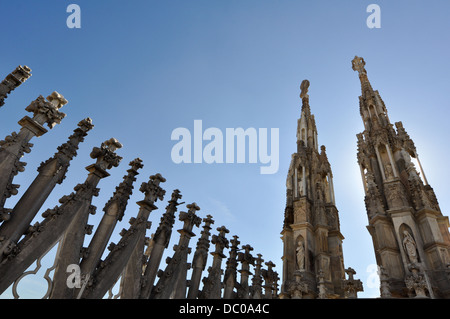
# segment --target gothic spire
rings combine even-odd
[[[26,81],[31,75],[31,69],[28,67],[19,65],[12,73],[8,74],[4,80],[0,84],[0,107],[4,105],[4,101],[8,95],[15,89]]]
[[[373,94],[373,90],[369,81],[365,67],[365,62],[363,58],[361,57],[355,56],[353,60],[352,61],[352,68],[353,70],[358,72],[361,83],[361,86],[362,96],[365,97],[371,96]]]
[[[4,238],[0,245],[0,260],[2,259],[2,255],[5,250],[10,250],[17,242],[29,226],[29,225],[52,191],[57,183],[61,183],[64,179],[71,160],[75,156],[79,143],[83,142],[84,138],[93,127],[91,119],[87,118],[79,122],[77,127],[67,142],[58,147],[58,152],[53,156],[39,166],[38,171],[39,173],[12,210],[9,220],[5,221],[0,227],[0,237]]]
[[[43,222],[37,223],[31,227],[26,235],[18,244],[16,251],[10,254],[7,259],[4,259],[0,265],[0,270],[2,273],[2,280],[0,283],[0,294],[29,267],[32,263],[55,245],[65,233],[67,237],[67,230],[74,220],[78,217],[84,216],[95,211],[95,207],[91,205],[92,196],[98,196],[99,190],[97,187],[99,180],[109,175],[105,170],[118,165],[122,158],[113,152],[117,147],[109,147],[109,143],[102,143],[101,148],[94,148],[91,157],[97,160],[95,164],[90,165],[85,168],[90,172],[85,182],[74,187],[74,191],[70,195],[64,196],[59,200],[61,205],[47,210],[41,215],[45,218]],[[70,263],[78,263],[80,251],[80,249],[76,250],[72,245],[72,249],[66,251],[71,255],[74,251],[76,255],[64,260]],[[86,224],[76,225],[82,227],[81,233],[78,233],[80,237],[84,237]],[[67,279],[66,272],[63,277],[63,285]],[[77,259],[71,262],[72,258]],[[71,244],[67,240],[66,244]],[[76,233],[70,234],[77,235]]]

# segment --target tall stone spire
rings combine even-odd
[[[10,219],[4,222],[0,227],[0,260],[3,260],[3,254],[11,251],[17,242],[24,233],[37,213],[56,185],[62,183],[72,159],[76,156],[79,143],[83,142],[87,132],[93,128],[91,119],[87,118],[78,123],[78,127],[70,137],[67,142],[58,147],[58,152],[53,156],[39,166],[38,171],[39,173],[27,190],[14,207],[10,215]]]
[[[151,240],[151,251],[149,254],[143,277],[142,287],[140,295],[140,299],[149,299],[153,288],[155,279],[157,275],[161,260],[164,252],[167,248],[170,240],[175,219],[175,214],[178,206],[184,203],[178,203],[178,200],[182,198],[179,190],[175,189],[172,194],[171,199],[166,207],[166,211],[161,218],[160,223]]]
[[[323,270],[325,286],[329,295],[345,296],[340,282],[345,276],[343,262],[342,245],[343,237],[340,232],[339,217],[335,202],[333,183],[333,176],[326,152],[325,146],[321,146],[319,151],[315,121],[310,109],[308,91],[310,83],[305,79],[300,86],[301,92],[302,107],[297,129],[297,152],[293,154],[286,181],[287,195],[282,235],[284,249],[283,254],[283,265],[282,298],[295,298],[299,296],[305,298],[316,298],[318,294],[317,289],[317,275],[319,270]]]
[[[187,298],[190,299],[197,299],[198,297],[199,287],[203,270],[204,270],[207,262],[208,252],[210,244],[209,238],[211,234],[210,235],[211,226],[214,222],[211,215],[207,215],[207,217],[203,219],[204,224],[203,229],[201,236],[198,240],[196,250],[193,257],[192,262],[192,275],[190,281],[189,290]]]
[[[229,248],[229,242],[225,235],[230,232],[224,225],[216,229],[220,233],[217,235],[213,235],[211,243],[215,245],[215,251],[210,254],[213,256],[213,261],[212,265],[208,270],[208,277],[203,280],[204,285],[200,297],[202,299],[220,299],[221,297],[222,284],[221,277],[223,272],[221,267],[222,259],[226,257],[223,253],[224,248]]]
[[[237,293],[239,299],[249,299],[250,297],[249,277],[252,274],[250,270],[250,265],[254,265],[256,259],[252,256],[251,252],[254,248],[247,244],[241,247],[245,252],[238,252],[238,261],[241,262],[241,270],[239,270],[241,277],[240,283],[237,286]]]
[[[265,299],[273,299],[274,297],[274,293],[276,290],[276,283],[278,279],[278,273],[273,270],[273,269],[276,265],[271,261],[269,261],[264,264],[269,268],[267,269],[263,269],[261,272],[263,277],[265,281],[264,285],[265,291]]]
[[[255,260],[255,271],[254,275],[252,279],[251,294],[251,299],[262,299],[263,295],[262,290],[262,264],[264,261],[262,258],[262,254],[257,254],[258,257]]]
[[[88,220],[90,214],[95,214],[96,208],[91,205],[92,200],[92,196],[87,196],[76,212],[71,223],[65,232],[56,257],[57,263],[54,275],[54,286],[49,298],[56,299],[73,298],[74,290],[65,283],[64,278],[67,282],[67,267],[72,264],[79,264],[82,256],[85,235],[92,232],[92,226],[87,224]],[[95,147],[90,157],[98,159],[96,163],[87,167],[91,174],[91,181],[93,186],[98,184],[100,179],[109,175],[105,170],[114,166],[118,166],[122,158],[114,153],[118,149],[122,146],[116,139],[112,138],[103,143],[99,149]]]
[[[0,282],[0,294],[15,280],[37,259],[43,255],[57,243],[63,235],[67,236],[84,237],[86,224],[82,224],[81,234],[67,233],[68,228],[81,217],[85,216],[95,211],[95,207],[91,205],[92,197],[98,196],[99,190],[97,186],[100,180],[105,177],[109,176],[108,169],[119,165],[121,157],[114,153],[117,148],[117,142],[113,139],[108,142],[102,143],[101,148],[95,147],[91,153],[91,158],[96,159],[96,163],[85,167],[90,172],[84,183],[78,185],[74,187],[75,192],[61,198],[59,201],[61,205],[47,210],[42,214],[44,220],[35,224],[29,229],[24,238],[20,240],[16,248],[0,264],[0,271],[2,274],[2,279]],[[65,261],[76,260],[72,263],[78,263],[80,250],[73,249],[67,249],[68,257]],[[67,282],[67,272],[63,282]],[[61,253],[58,258],[64,259]],[[78,245],[78,240],[73,245]],[[75,255],[71,255],[75,250]],[[77,224],[72,227],[78,226]]]
[[[128,203],[129,198],[132,193],[134,183],[138,174],[138,170],[143,167],[142,161],[139,157],[129,163],[130,168],[127,171],[127,175],[123,176],[123,180],[116,188],[116,190],[113,195],[103,208],[104,214],[87,249],[86,255],[80,263],[81,275],[85,280],[91,276],[98,265],[102,255],[106,248],[117,222],[122,220]]]
[[[123,229],[120,235],[122,236],[118,244],[111,243],[108,248],[110,252],[103,262],[102,261],[92,276],[92,280],[87,286],[81,298],[92,299],[99,299],[103,297],[111,286],[119,277],[122,273],[122,290],[121,299],[137,298],[141,287],[142,271],[142,264],[146,230],[150,228],[151,224],[148,220],[151,212],[157,209],[154,203],[158,200],[163,200],[166,191],[159,184],[166,181],[159,173],[151,176],[149,182],[141,184],[140,190],[144,195],[144,199],[138,202],[139,207],[139,211],[136,217],[129,220],[130,226],[129,230]]]
[[[240,242],[237,235],[234,235],[230,242],[231,242],[230,255],[226,263],[226,268],[223,280],[224,284],[224,288],[223,299],[234,299],[234,289],[237,283],[237,266],[238,262],[237,260],[238,250],[238,246]]]
[[[188,212],[180,212],[179,220],[183,222],[183,228],[179,231],[180,235],[179,242],[174,248],[175,254],[167,259],[167,266],[164,271],[159,273],[160,278],[152,293],[153,299],[178,299],[186,297],[186,276],[188,268],[187,257],[191,250],[189,246],[190,239],[195,235],[192,230],[194,226],[199,226],[202,219],[196,215],[196,211],[200,210],[196,203],[187,204]]]
[[[26,81],[31,75],[31,69],[28,67],[19,65],[12,73],[8,74],[6,78],[0,83],[0,107],[6,103],[4,101],[8,95],[15,89]]]
[[[447,267],[450,262],[450,241],[448,217],[442,215],[434,192],[426,179],[413,142],[400,122],[395,123],[396,131],[389,119],[385,105],[378,91],[372,89],[368,79],[363,58],[355,57],[352,62],[352,69],[358,72],[361,82],[362,94],[359,98],[360,112],[364,125],[364,131],[357,135],[357,157],[361,172],[365,194],[365,202],[369,223],[368,229],[373,240],[377,264],[382,268],[384,281],[389,283],[389,288],[393,297],[406,297],[410,295],[450,298],[450,282],[446,274]],[[420,290],[414,291],[412,282],[416,282],[417,278],[423,278],[423,284]],[[412,159],[416,159],[421,173],[417,171]],[[389,294],[383,285],[383,295]]]

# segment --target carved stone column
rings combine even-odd
[[[130,169],[127,170],[128,174],[124,176],[123,181],[117,186],[113,195],[103,208],[104,214],[88,247],[86,256],[82,260],[80,264],[81,271],[81,275],[85,280],[91,276],[98,265],[102,255],[106,248],[117,222],[122,220],[128,201],[133,189],[133,184],[136,180],[136,175],[139,175],[138,170],[143,167],[142,161],[139,157],[129,163]]]
[[[211,226],[214,222],[211,215],[207,215],[207,218],[203,219],[204,223],[202,234],[197,243],[197,247],[193,257],[192,266],[193,269],[189,287],[189,290],[187,298],[190,299],[195,299],[198,297],[199,289],[202,273],[205,268],[207,262],[208,252],[210,244],[210,239],[209,241]]]
[[[187,257],[190,252],[189,243],[190,239],[195,235],[192,231],[194,226],[199,226],[201,222],[201,218],[195,215],[196,210],[197,211],[201,209],[194,203],[187,205],[188,212],[180,212],[179,220],[184,222],[183,228],[179,230],[180,236],[179,243],[174,248],[175,252],[172,258],[167,258],[168,265],[163,272],[161,271],[158,275],[160,278],[152,293],[152,298],[157,299],[181,299],[186,297],[186,277],[188,268]]]
[[[175,213],[177,210],[177,206],[184,203],[178,203],[178,200],[182,198],[180,192],[177,188],[173,193],[165,212],[161,218],[160,224],[154,234],[150,244],[152,248],[151,249],[143,277],[143,285],[140,297],[142,299],[149,299],[151,294],[163,254],[169,243],[171,237],[173,225],[175,221]]]
[[[61,299],[74,298],[74,290],[66,285],[67,278],[67,266],[73,264],[79,264],[82,257],[83,245],[86,233],[92,232],[92,226],[87,225],[89,214],[95,214],[95,208],[91,205],[92,197],[87,198],[77,211],[73,218],[62,239],[56,258],[56,267],[54,275],[54,282],[53,289],[50,295],[50,299]],[[96,163],[87,167],[90,172],[89,178],[93,185],[97,185],[100,179],[109,175],[104,174],[105,170],[118,166],[122,158],[114,153],[118,149],[122,146],[116,139],[112,138],[102,143],[101,148],[94,148],[90,156],[97,159]]]
[[[318,294],[317,299],[327,299],[327,291],[325,283],[325,275],[323,270],[321,268],[318,272],[317,277],[317,286]]]
[[[67,142],[58,147],[58,152],[52,157],[40,165],[38,169],[39,173],[27,190],[12,210],[9,220],[5,221],[0,227],[0,262],[3,258],[3,254],[8,254],[28,228],[31,222],[50,194],[56,185],[62,183],[71,161],[76,154],[79,143],[83,142],[87,132],[93,128],[91,119],[87,118],[78,123],[78,127],[70,137]]]
[[[99,191],[97,187],[99,180],[110,175],[106,170],[119,164],[120,158],[103,142],[101,148],[95,147],[91,153],[91,157],[97,159],[96,163],[88,166],[89,175],[84,183],[78,185],[74,188],[75,192],[61,198],[59,201],[62,205],[47,210],[43,213],[44,221],[36,224],[31,227],[24,238],[20,241],[17,246],[0,265],[0,273],[2,273],[2,279],[0,282],[0,294],[13,283],[34,261],[45,253],[59,241],[72,222],[76,219],[77,215],[92,212],[95,208],[90,204],[93,196],[97,196]],[[65,284],[67,276],[63,279]]]
[[[383,266],[379,266],[380,287],[380,297],[383,298],[391,298],[392,296],[391,292],[390,291],[389,277],[387,272],[385,268]]]
[[[35,136],[39,137],[47,132],[43,125],[46,123],[50,129],[60,122],[66,115],[58,110],[67,103],[67,100],[57,92],[53,92],[46,100],[41,95],[27,107],[26,111],[33,113],[33,118],[26,116],[18,122],[21,126],[19,133],[14,132],[3,140],[0,141],[0,221],[9,219],[10,209],[4,209],[4,205],[7,198],[18,193],[17,189],[20,186],[12,183],[14,176],[24,171],[26,163],[19,160],[25,153],[29,153],[33,144],[29,143],[31,139]]]
[[[4,80],[0,84],[0,107],[4,105],[4,101],[8,95],[15,89],[26,81],[31,75],[31,69],[26,66],[18,66],[12,73],[8,74]]]
[[[237,267],[238,261],[237,263],[238,246],[240,243],[238,239],[238,236],[234,235],[230,241],[232,245],[230,251],[230,255],[226,263],[226,268],[223,280],[224,284],[224,288],[223,299],[234,299],[234,289],[237,283]]]
[[[229,247],[229,241],[225,238],[225,234],[230,232],[224,226],[217,228],[219,235],[213,235],[211,243],[214,244],[216,248],[214,252],[210,253],[213,255],[213,261],[212,265],[208,270],[208,277],[203,279],[204,286],[199,298],[203,299],[220,299],[222,290],[222,283],[221,278],[223,271],[221,267],[222,260],[225,256],[223,253],[223,249]]]
[[[151,222],[147,222],[146,227],[141,226],[138,230],[139,236],[136,240],[135,247],[122,274],[121,287],[121,299],[135,299],[139,298],[142,286],[142,271],[144,259],[144,251],[145,243],[148,242],[149,238],[145,237],[146,231],[151,226]],[[167,181],[159,174],[150,177],[151,181],[151,184],[146,184],[150,187],[149,191],[151,194],[150,201],[155,202],[159,199],[162,201],[166,191],[159,187],[159,183]],[[145,216],[145,222],[148,219],[148,215]]]
[[[253,277],[252,280],[251,295],[252,299],[262,299],[263,294],[262,293],[262,281],[263,283],[262,276],[262,271],[261,271],[263,259],[262,258],[262,254],[257,254],[258,257],[255,260],[256,263],[255,268],[255,272]]]
[[[265,263],[265,264],[268,268],[267,270],[263,269],[262,271],[262,275],[265,281],[264,285],[265,291],[265,299],[273,299],[273,298],[276,293],[276,288],[278,277],[278,273],[273,270],[273,267],[277,266],[272,262],[272,261],[270,261]]]
[[[120,234],[122,237],[117,244],[111,243],[108,248],[110,252],[103,262],[102,261],[94,273],[81,298],[92,299],[101,299],[117,280],[123,271],[121,286],[122,286],[121,298],[125,299],[132,298],[136,298],[136,289],[140,288],[142,269],[142,257],[145,240],[145,233],[151,224],[148,220],[150,213],[157,208],[154,204],[158,199],[162,201],[166,191],[158,185],[166,180],[159,174],[150,176],[149,182],[141,184],[140,191],[144,193],[145,198],[137,203],[140,207],[136,218],[131,218],[129,222],[131,225],[128,230],[123,229]],[[140,262],[135,259],[141,257]],[[137,247],[142,248],[139,252]]]
[[[249,253],[254,249],[250,245],[246,245],[241,248],[245,250],[242,254],[242,252],[238,253],[238,261],[242,263],[242,267],[239,271],[241,275],[241,280],[238,286],[238,299],[250,299],[249,291],[249,287],[248,280],[251,274],[249,265],[251,264],[254,265],[255,258]]]

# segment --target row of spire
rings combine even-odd
[[[226,237],[229,231],[225,226],[217,227],[217,234],[211,234],[213,218],[210,214],[203,219],[196,213],[201,209],[196,203],[186,204],[187,212],[179,212],[179,219],[183,224],[173,255],[166,259],[167,266],[160,269],[162,259],[171,239],[175,217],[182,195],[178,189],[173,191],[157,228],[150,238],[146,237],[147,230],[151,228],[150,214],[157,209],[156,202],[163,201],[166,192],[161,186],[166,180],[160,173],[152,175],[147,182],[142,183],[139,190],[145,197],[137,203],[139,210],[137,215],[129,220],[130,228],[121,230],[119,243],[114,244],[110,240],[116,226],[123,218],[139,172],[143,167],[143,161],[139,158],[132,160],[125,176],[103,208],[104,214],[87,247],[83,247],[86,234],[93,234],[94,226],[88,224],[90,214],[96,214],[96,207],[92,205],[92,199],[100,193],[99,184],[102,179],[108,177],[110,168],[118,166],[123,158],[116,153],[123,145],[113,137],[92,150],[90,157],[96,161],[87,167],[88,175],[85,181],[75,186],[73,192],[60,198],[58,205],[43,212],[43,220],[30,225],[56,185],[62,183],[71,161],[77,154],[77,148],[94,126],[90,118],[83,119],[65,143],[58,147],[55,155],[40,164],[37,176],[13,208],[5,208],[6,199],[17,194],[18,185],[13,184],[14,176],[23,171],[26,163],[20,161],[23,155],[32,151],[31,138],[41,136],[47,132],[45,125],[50,129],[61,122],[65,115],[60,109],[68,102],[61,94],[54,92],[46,98],[40,96],[26,108],[34,117],[25,116],[19,123],[21,127],[19,133],[13,133],[0,142],[0,217],[0,293],[2,293],[24,274],[30,265],[41,258],[58,243],[54,273],[48,296],[57,299],[87,298],[92,299],[103,298],[120,277],[120,297],[127,299],[133,298],[149,299],[184,298],[197,299],[238,298],[247,299],[276,298],[278,293],[277,282],[279,278],[271,260],[263,264],[262,254],[252,255],[253,247],[246,245],[241,246],[236,234],[230,241]],[[0,84],[0,94],[2,104],[9,93],[31,76],[29,67],[20,66]],[[67,286],[68,270],[71,265],[79,265],[82,285],[74,288]],[[204,223],[191,264],[188,257],[191,252],[190,241],[196,235],[194,230]],[[213,256],[212,264],[204,275],[209,254]],[[229,255],[224,266],[225,249],[229,249]],[[106,250],[110,250],[105,259],[101,259]]]

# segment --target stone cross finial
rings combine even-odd
[[[180,191],[181,190],[175,189],[172,194],[171,200],[173,201],[177,201],[177,200],[182,198],[182,194],[181,196]]]
[[[27,111],[33,113],[33,120],[42,125],[46,122],[50,129],[61,122],[61,120],[67,115],[59,110],[62,106],[68,103],[68,102],[62,95],[55,91],[50,95],[46,99],[41,95],[35,100],[30,103],[31,104],[24,109]]]
[[[239,261],[251,264],[253,265],[255,260],[253,256],[252,256],[250,252],[253,251],[254,248],[247,244],[247,245],[242,246],[242,249],[244,249],[244,251],[243,253],[239,253],[238,258]]]
[[[362,291],[363,291],[363,286],[361,281],[359,280],[354,279],[354,274],[355,276],[356,272],[353,268],[349,267],[348,269],[345,269],[345,273],[348,275],[348,279],[343,279],[342,282],[342,288],[344,289],[345,297],[350,299],[357,298],[357,292]]]
[[[306,97],[309,97],[308,94],[307,94],[310,83],[307,79],[303,80],[300,86],[301,93],[300,94],[300,98],[302,99]]]
[[[118,142],[118,140],[114,138],[112,138],[104,142],[104,145],[112,152],[113,152],[118,149],[122,148],[122,144]]]
[[[354,276],[356,273],[356,272],[353,268],[349,267],[348,269],[345,269],[345,272],[348,276],[348,280],[354,280]]]
[[[179,216],[179,220],[184,222],[183,229],[183,230],[189,232],[187,233],[192,233],[192,229],[195,224],[198,228],[202,220],[201,218],[195,215],[196,211],[200,210],[200,206],[199,208],[195,202],[187,205],[185,206],[188,208],[188,212],[180,212]]]
[[[233,239],[230,240],[231,244],[232,244],[232,248],[236,249],[237,251],[237,248],[240,243],[241,242],[237,239],[239,238],[236,234],[235,236],[234,234]]]
[[[145,182],[141,184],[140,191],[145,193],[146,196],[146,200],[153,202],[157,201],[158,199],[162,201],[164,197],[166,191],[159,186],[161,182],[165,182],[166,180],[165,178],[161,176],[162,175],[158,173],[150,176],[150,179],[148,183],[145,183]]]
[[[366,74],[366,71],[364,67],[365,66],[365,62],[363,58],[361,57],[355,56],[355,57],[352,61],[352,68],[353,70],[358,72],[361,76],[362,72],[364,74]]]
[[[200,207],[194,202],[190,204],[189,203],[186,207],[190,210],[188,211],[191,212],[195,214],[196,211],[200,210]]]
[[[55,91],[54,90],[47,98],[47,99],[54,107],[58,109],[67,104],[68,102],[64,97],[64,96],[59,93]]]
[[[123,146],[114,138],[112,138],[102,143],[100,147],[94,147],[90,155],[92,159],[97,159],[96,166],[102,169],[109,169],[114,166],[117,167],[122,159],[122,157],[118,156],[114,151]]]
[[[95,126],[92,124],[92,120],[91,118],[87,118],[82,120],[77,124],[79,128],[80,129],[85,132],[86,132],[92,129]]]
[[[222,254],[224,247],[228,248],[229,247],[229,243],[228,239],[225,238],[225,234],[230,232],[229,231],[225,226],[221,226],[216,229],[219,233],[219,235],[213,235],[212,240],[211,242],[216,245],[216,253],[220,254],[222,258],[226,256]]]

